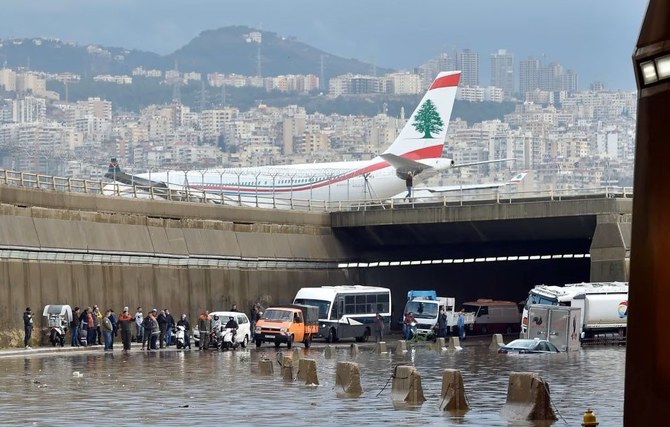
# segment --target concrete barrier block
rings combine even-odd
[[[497,352],[500,347],[504,346],[504,342],[503,339],[502,334],[493,334],[491,343],[489,347],[490,350],[493,351]]]
[[[407,352],[407,348],[406,341],[404,340],[398,340],[396,344],[396,353],[402,353]]]
[[[358,364],[353,362],[337,362],[336,369],[336,379],[335,383],[338,396],[343,397],[358,397],[363,393],[360,380],[360,372]]]
[[[326,345],[325,349],[324,350],[324,357],[327,359],[334,357],[335,353],[334,348],[330,345]]]
[[[316,360],[312,359],[300,359],[299,361],[297,378],[300,380],[305,381],[305,385],[319,385],[316,366]]]
[[[288,382],[292,382],[294,380],[293,369],[293,360],[288,357],[283,357],[281,361],[281,375],[284,381]]]
[[[421,378],[419,372],[414,366],[406,365],[395,366],[392,383],[392,400],[399,401],[414,405],[420,405],[426,400],[423,394],[423,390],[421,384]]]
[[[448,349],[452,351],[455,351],[462,350],[462,346],[461,348],[460,343],[459,337],[450,337],[449,340],[449,344]]]
[[[375,352],[380,354],[383,353],[387,353],[387,349],[386,342],[382,341],[378,342],[377,342],[375,346]]]
[[[436,339],[436,348],[437,350],[441,350],[445,348],[446,347],[446,343],[445,338],[441,337]]]
[[[293,364],[294,366],[298,366],[298,363],[301,358],[301,352],[300,348],[294,348],[292,352],[292,358]]]
[[[261,359],[259,362],[258,367],[258,371],[260,375],[271,376],[274,374],[273,362],[271,360],[267,359]]]
[[[439,408],[444,411],[461,411],[469,409],[469,405],[465,393],[462,375],[460,370],[454,369],[443,369],[441,396]]]
[[[549,389],[549,385],[537,374],[529,372],[511,372],[509,379],[507,398],[506,402],[501,411],[501,416],[506,419],[511,421],[524,420],[556,420],[557,418],[551,406]]]
[[[357,356],[359,353],[359,348],[357,344],[351,344],[350,349],[351,356]]]

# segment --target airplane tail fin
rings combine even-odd
[[[394,142],[383,154],[392,154],[415,160],[427,158],[434,158],[441,157],[447,130],[455,99],[457,88],[461,73],[460,71],[452,71],[439,73]]]

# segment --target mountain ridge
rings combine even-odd
[[[258,70],[258,58],[260,53],[261,75],[266,76],[293,74],[313,74],[320,76],[322,58],[325,78],[348,73],[369,74],[375,66],[355,59],[347,59],[331,54],[291,37],[281,36],[274,32],[258,30],[247,26],[238,25],[203,31],[185,45],[166,55],[134,49],[87,44],[82,45],[53,38],[36,37],[32,38],[0,39],[0,64],[12,68],[22,67],[51,73],[72,72],[86,76],[92,74],[130,74],[134,68],[169,70],[176,67],[183,72],[199,72],[203,74],[217,72],[228,74],[256,75]],[[392,70],[383,68],[376,68],[383,74]],[[255,42],[259,33],[261,37],[261,43]]]

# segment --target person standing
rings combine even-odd
[[[143,336],[144,328],[143,326],[144,316],[142,312],[142,307],[137,307],[136,313],[134,315],[136,330],[135,342],[139,343],[143,343]]]
[[[104,340],[104,350],[109,351],[113,350],[112,347],[112,342],[113,326],[111,320],[110,321],[111,310],[108,309],[105,314],[101,321],[101,328]]]
[[[375,332],[375,342],[379,342],[383,341],[384,325],[384,319],[379,312],[377,312],[375,318],[374,328]]]
[[[166,314],[165,309],[161,310],[156,319],[158,323],[159,329],[159,342],[160,348],[164,348],[165,346],[165,341],[164,343],[166,333],[167,325],[167,321]]]
[[[152,312],[151,311],[143,318],[142,329],[143,327],[142,341],[142,345],[141,349],[144,350],[146,345],[147,350],[151,349],[151,343],[152,323],[151,316]]]
[[[157,310],[153,309],[149,316],[151,327],[150,344],[149,348],[152,350],[158,350],[158,340],[161,334],[160,327],[157,318]],[[161,346],[162,349],[162,343]]]
[[[413,177],[414,175],[412,171],[409,171],[406,176],[405,181],[406,182],[407,194],[405,197],[405,199],[411,198],[412,194],[413,184]]]
[[[88,328],[88,324],[89,308],[84,308],[79,318],[80,337],[79,337],[81,345],[87,346],[89,345],[88,336],[89,331]]]
[[[103,315],[98,306],[94,304],[93,316],[95,332],[96,336],[94,341],[99,345],[103,345],[102,338],[102,329],[101,327]]]
[[[25,335],[24,338],[24,349],[31,349],[29,342],[31,338],[33,327],[33,315],[30,307],[26,307],[26,309],[23,314],[24,330]]]
[[[113,349],[114,340],[117,335],[118,331],[118,320],[116,314],[115,314],[113,309],[109,309],[110,313],[109,318],[112,324],[112,334],[111,345],[111,349]]]
[[[121,331],[122,342],[124,351],[129,351],[131,348],[131,344],[132,326],[134,323],[134,318],[130,316],[128,311],[128,307],[124,307],[121,315],[119,316],[118,321],[119,328]]]
[[[458,314],[457,322],[457,326],[459,338],[461,340],[465,340],[465,326],[464,322],[465,320],[464,309],[461,308],[461,309]]]
[[[199,350],[207,350],[209,343],[209,335],[211,327],[211,321],[209,316],[209,312],[206,310],[198,316],[199,339]]]
[[[438,318],[438,324],[437,322],[438,330],[437,337],[440,338],[438,337],[446,338],[447,334],[447,317],[443,307],[440,307]]]
[[[252,307],[250,314],[250,323],[251,331],[250,331],[252,338],[251,342],[253,343],[255,340],[255,329],[258,318],[259,320],[261,310],[260,305],[257,301]]]
[[[168,347],[172,344],[173,338],[173,331],[175,327],[175,322],[173,317],[167,308],[166,310],[165,308],[166,322],[167,322],[165,338],[166,344]]]
[[[230,311],[234,312],[238,312],[238,309],[236,303],[233,303],[231,307],[231,310]]]
[[[96,344],[96,337],[97,331],[95,325],[95,315],[94,315],[91,307],[88,307],[87,312],[87,342],[89,346]]]
[[[80,346],[79,339],[80,312],[80,309],[77,305],[74,309],[72,319],[70,323],[71,337],[71,346],[76,347]]]

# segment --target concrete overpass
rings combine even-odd
[[[0,185],[0,345],[15,345],[21,340],[21,314],[26,305],[39,312],[45,304],[64,303],[81,306],[96,305],[118,309],[124,306],[165,307],[194,316],[204,308],[221,309],[235,302],[243,309],[258,299],[265,305],[289,302],[299,287],[343,283],[385,284],[393,289],[395,305],[401,304],[406,288],[435,288],[459,298],[494,297],[518,298],[536,284],[550,281],[558,283],[590,279],[599,280],[624,279],[627,274],[626,256],[629,245],[630,200],[603,197],[577,200],[528,200],[506,204],[491,202],[463,206],[421,207],[329,213],[231,207],[199,203],[127,199],[97,195]]]
[[[331,213],[331,225],[335,236],[348,250],[350,269],[357,269],[362,281],[390,286],[394,291],[396,307],[402,304],[407,290],[419,288],[438,289],[442,295],[457,296],[457,302],[486,297],[522,300],[530,288],[538,284],[560,284],[585,281],[628,280],[632,198],[616,198],[603,195],[569,197],[554,201],[549,198],[519,199],[504,203],[481,201],[466,205],[412,206]]]

